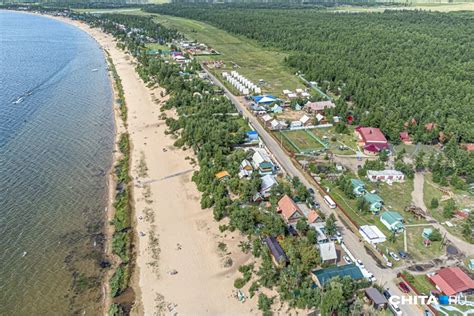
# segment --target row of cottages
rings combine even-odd
[[[389,145],[387,140],[379,128],[366,127],[359,126],[355,128],[355,133],[358,139],[359,146],[363,148],[365,154],[370,155],[374,155],[379,153],[380,151],[388,149]]]
[[[320,101],[316,102],[307,102],[304,107],[304,110],[309,113],[315,114],[320,113],[318,114],[323,114],[326,109],[328,109],[335,108],[335,104],[331,101]]]
[[[307,91],[297,88],[294,93],[290,90],[286,90],[288,89],[283,90],[283,94],[290,100],[295,99],[299,97],[305,98],[309,98],[310,96],[310,95]]]
[[[397,233],[403,232],[405,228],[404,224],[404,220],[403,216],[399,213],[395,211],[386,211],[382,213],[380,217],[380,221],[391,231]]]
[[[401,172],[397,170],[368,170],[367,173],[367,179],[368,179],[372,182],[384,182],[388,183],[399,182],[403,182],[405,179],[405,175]]]

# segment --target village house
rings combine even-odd
[[[274,174],[274,165],[272,161],[265,151],[261,148],[257,148],[254,153],[252,157],[252,161],[254,169],[258,171],[260,175]]]
[[[355,263],[339,266],[335,266],[323,269],[315,270],[311,272],[311,276],[316,286],[321,288],[333,278],[338,277],[342,278],[348,276],[354,280],[363,280],[364,276],[361,270]]]
[[[386,211],[381,214],[380,219],[383,224],[391,231],[398,233],[403,231],[405,228],[404,223],[404,219],[401,214],[395,211]]]
[[[388,302],[387,298],[381,294],[379,290],[375,288],[369,288],[365,289],[365,294],[367,298],[371,301],[375,309],[378,310],[384,309],[387,306]]]
[[[246,159],[245,159],[241,162],[239,170],[239,178],[246,178],[250,177],[253,172],[253,167],[251,163]]]
[[[323,221],[322,217],[314,210],[311,210],[306,217],[307,217],[307,223],[310,225],[316,223],[322,223]]]
[[[400,132],[400,139],[404,144],[411,145],[413,143],[408,133],[409,132]]]
[[[309,101],[305,104],[304,109],[306,112],[314,114],[319,113],[323,113],[325,109],[334,108],[335,106],[335,104],[331,101],[327,101],[309,102]]]
[[[277,183],[276,178],[272,175],[270,174],[268,174],[264,176],[260,179],[262,180],[260,192],[259,192],[261,197],[266,198],[268,198],[270,195],[270,191],[274,185],[275,186]]]
[[[273,120],[272,116],[268,115],[270,114],[266,114],[261,117],[263,118],[261,118],[263,122],[267,127],[270,126],[271,121]]]
[[[312,121],[311,123],[311,117],[307,116],[309,115],[304,115],[300,118],[299,122],[300,121],[304,127],[305,126],[311,125]]]
[[[290,129],[294,128],[298,128],[303,127],[303,126],[302,122],[298,120],[299,121],[292,121],[290,124]]]
[[[248,131],[244,134],[246,135],[245,142],[247,144],[254,144],[259,142],[259,137],[257,132],[253,130],[249,131]]]
[[[269,248],[273,263],[278,267],[282,267],[286,266],[289,262],[289,261],[284,251],[280,245],[275,237],[265,237],[264,241],[268,248]]]
[[[304,215],[300,209],[294,201],[288,195],[284,195],[278,202],[277,208],[277,212],[281,214],[286,223],[290,225],[295,224],[300,218],[304,217]]]
[[[386,237],[377,226],[373,225],[364,225],[359,228],[359,231],[362,237],[370,244],[374,245],[380,243],[382,243],[386,241]]]
[[[367,179],[368,179],[372,182],[379,182],[377,181],[390,183],[397,182],[403,182],[405,179],[405,175],[401,172],[397,170],[368,170],[367,173]]]
[[[273,130],[278,130],[285,129],[289,126],[286,123],[286,122],[280,120],[274,119],[274,120],[270,122],[270,129]]]
[[[388,149],[388,142],[383,134],[379,128],[365,127],[359,126],[355,128],[356,135],[358,138],[358,143],[364,150],[364,154],[376,154],[383,150]]]
[[[474,280],[458,267],[447,267],[449,268],[444,268],[438,271],[435,275],[429,276],[430,280],[436,287],[439,291],[449,296],[453,296],[461,294],[468,295],[474,293]]]
[[[379,195],[371,193],[366,193],[363,197],[365,201],[369,204],[369,210],[376,215],[380,212],[383,206],[384,201],[383,200]]]
[[[324,264],[336,264],[338,257],[336,246],[334,242],[330,242],[322,244],[318,245],[320,253],[321,261]]]
[[[353,188],[353,192],[356,197],[363,195],[365,192],[365,186],[364,182],[358,179],[351,179],[351,183]]]

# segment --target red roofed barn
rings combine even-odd
[[[355,132],[358,137],[359,146],[363,147],[364,153],[369,154],[376,154],[381,151],[388,148],[388,141],[380,130],[379,128],[365,127],[359,126],[355,128]]]
[[[431,281],[435,284],[437,289],[445,294],[449,296],[453,296],[463,292],[465,294],[474,292],[474,281],[463,271],[457,267],[450,267],[448,268],[444,268],[438,271],[438,273],[430,277]]]
[[[303,217],[304,216],[301,210],[300,209],[292,199],[287,195],[285,195],[279,200],[278,205],[278,212],[281,213],[285,221],[289,224],[293,224],[297,222],[299,218]]]

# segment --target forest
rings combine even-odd
[[[317,81],[319,85],[349,102],[339,102],[337,110],[342,117],[353,116],[358,124],[380,127],[390,140],[396,144],[399,140],[399,132],[407,129],[415,140],[425,143],[438,142],[442,131],[441,141],[445,142],[452,138],[458,143],[474,142],[474,32],[474,15],[469,13],[437,13],[410,11],[387,11],[383,13],[331,13],[318,10],[290,9],[286,6],[284,10],[262,6],[224,5],[190,5],[171,4],[159,6],[149,6],[147,11],[199,20],[239,35],[243,35],[255,40],[263,46],[272,46],[291,53],[285,62],[296,70],[302,72],[308,80]],[[435,128],[428,129],[424,126],[431,122]]]

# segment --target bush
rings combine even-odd
[[[122,265],[117,268],[117,269],[112,277],[111,276],[110,283],[111,293],[112,297],[115,297],[121,294],[128,286],[128,266]]]
[[[433,210],[434,209],[438,208],[439,204],[439,203],[438,199],[434,198],[431,201],[430,206]]]
[[[109,316],[121,316],[125,315],[125,314],[121,306],[118,304],[113,303],[110,307],[108,313]]]

